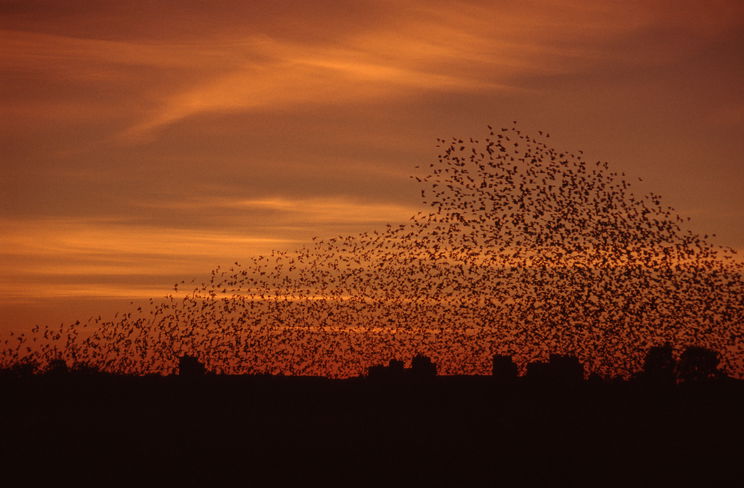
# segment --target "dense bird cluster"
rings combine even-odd
[[[199,285],[176,284],[173,294],[105,321],[100,318],[54,328],[38,327],[31,333],[9,338],[0,357],[5,364],[58,359],[120,373],[172,372],[180,355],[195,355],[212,370],[225,373],[317,374],[340,378],[360,374],[369,366],[422,353],[434,359],[443,374],[489,372],[493,354],[512,354],[521,364],[555,353],[576,355],[590,372],[624,375],[639,368],[646,350],[657,344],[698,345],[722,352],[724,371],[741,377],[744,312],[742,262],[734,259],[734,253],[685,228],[683,219],[656,194],[636,195],[627,179],[603,162],[587,163],[582,155],[556,150],[545,143],[549,135],[530,136],[515,127],[490,131],[486,138],[440,140],[441,154],[416,178],[429,211],[417,213],[406,224],[390,225],[384,230],[318,240],[295,251],[280,251],[212,271],[210,280]]]

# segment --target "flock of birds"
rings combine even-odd
[[[428,210],[417,213],[406,223],[371,232],[320,239],[295,251],[280,251],[212,271],[209,281],[193,285],[178,283],[171,294],[105,320],[100,317],[57,327],[35,327],[31,333],[9,336],[0,352],[0,366],[34,362],[41,365],[60,359],[120,374],[173,373],[179,355],[196,355],[210,370],[227,374],[279,374],[345,377],[362,374],[370,365],[427,354],[444,374],[482,374],[488,372],[493,354],[511,354],[521,364],[555,353],[576,355],[588,370],[604,375],[626,375],[638,369],[648,348],[668,342],[679,348],[696,344],[721,352],[724,372],[743,376],[744,311],[742,266],[732,249],[721,247],[684,227],[685,220],[655,194],[635,195],[624,175],[611,170],[607,162],[586,163],[582,155],[559,151],[545,143],[549,135],[529,136],[516,127],[491,129],[484,139],[437,140],[441,155],[415,177]]]

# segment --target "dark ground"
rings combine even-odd
[[[129,377],[72,373],[0,378],[1,418],[0,456],[4,478],[22,480],[26,486],[73,481],[75,485],[248,486],[590,486],[595,487],[740,486],[744,479],[744,382],[729,379],[684,385],[594,381],[562,386],[522,380],[502,386],[489,377],[454,377],[334,380],[297,377]]]

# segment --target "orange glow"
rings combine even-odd
[[[237,5],[185,1],[177,11],[170,2],[150,2],[142,11],[72,1],[65,16],[42,1],[0,8],[0,151],[1,155],[0,240],[0,330],[76,318],[84,299],[91,313],[110,311],[118,299],[163,296],[176,281],[204,276],[212,267],[311,242],[311,238],[370,231],[406,222],[422,208],[409,176],[433,160],[435,137],[477,133],[487,124],[505,125],[516,119],[530,132],[551,128],[556,145],[608,160],[658,191],[705,233],[717,233],[716,242],[744,250],[742,167],[744,112],[740,50],[744,13],[742,2],[604,2],[540,0],[508,3],[428,1],[360,3],[355,9],[309,2],[241,2]],[[58,299],[70,299],[68,312]]]

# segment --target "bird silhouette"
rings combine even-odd
[[[686,221],[654,192],[637,196],[623,174],[612,170],[607,162],[586,163],[583,154],[557,150],[546,143],[547,132],[533,138],[514,127],[493,129],[482,139],[438,139],[439,157],[412,177],[421,187],[422,200],[429,210],[416,213],[407,222],[357,234],[318,238],[295,251],[276,251],[212,270],[208,280],[189,289],[183,280],[170,294],[104,320],[100,317],[57,327],[40,326],[6,340],[0,356],[1,365],[25,362],[44,365],[58,359],[123,374],[172,373],[180,357],[195,357],[217,373],[322,375],[339,378],[362,374],[369,366],[425,353],[446,374],[473,374],[490,372],[493,355],[510,355],[523,364],[557,353],[577,356],[591,373],[629,375],[641,366],[646,349],[660,343],[699,345],[722,352],[722,368],[730,374],[742,374],[743,300],[742,263],[734,258],[733,249],[713,245],[707,238],[683,227]]]

